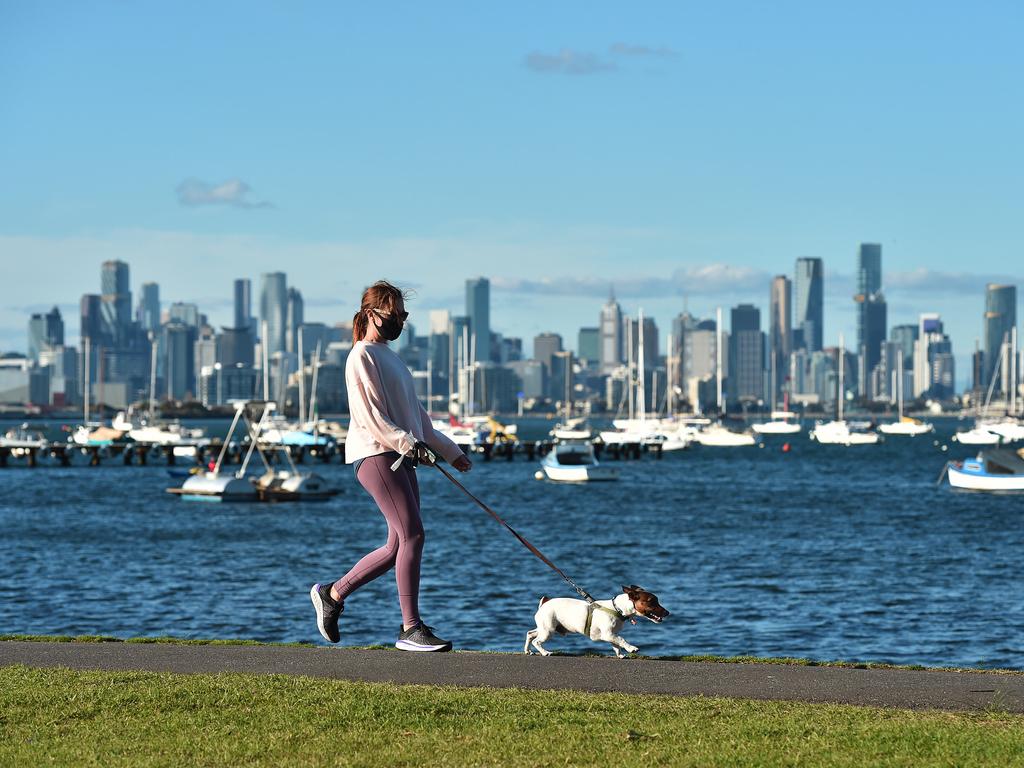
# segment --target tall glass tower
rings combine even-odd
[[[770,292],[769,347],[770,351],[769,368],[770,373],[774,362],[774,390],[772,394],[776,396],[785,389],[784,385],[789,374],[789,357],[792,350],[792,283],[785,275],[778,275],[773,278]]]
[[[466,315],[469,320],[469,330],[471,337],[475,337],[475,359],[479,361],[491,361],[490,346],[490,315],[489,292],[489,280],[483,277],[467,279],[466,284]]]
[[[142,329],[146,331],[157,331],[160,327],[160,315],[161,311],[158,284],[154,282],[147,282],[142,285],[142,293],[137,311],[137,319]]]
[[[983,385],[987,387],[991,380],[992,375],[1001,354],[1001,345],[1010,338],[1011,329],[1016,326],[1016,315],[1017,295],[1016,286],[1008,285],[989,284],[986,289],[986,299],[984,321]],[[996,391],[1004,392],[1004,385],[1008,380],[1008,371],[1002,370],[995,384]]]
[[[266,346],[268,356],[278,352],[286,352],[287,318],[288,296],[286,275],[280,271],[271,273],[264,273],[261,277],[260,314],[261,326],[260,335],[263,336],[262,323],[266,323],[267,329],[267,339],[261,339]]]
[[[794,286],[795,290],[794,305],[795,310],[794,329],[799,332],[796,346],[801,346],[810,352],[819,351],[823,348],[823,264],[821,258],[798,258],[796,262]]]
[[[880,361],[882,343],[885,341],[887,332],[887,307],[882,291],[881,245],[865,243],[860,246],[858,257],[858,292],[853,299],[857,303],[858,321],[858,349],[863,355],[864,369],[861,373],[862,384],[870,380],[870,374]],[[862,389],[861,395],[869,394]]]

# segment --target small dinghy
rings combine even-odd
[[[947,465],[948,477],[951,487],[964,490],[991,492],[1024,492],[1024,449],[1015,451],[1003,447],[981,451],[977,457],[959,462],[951,462]]]
[[[618,480],[618,469],[601,466],[595,457],[593,446],[588,442],[579,441],[575,442],[568,441],[556,444],[540,463],[544,474],[536,473],[542,477],[546,475],[548,479],[560,482],[581,482]]]

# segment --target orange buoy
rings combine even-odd
[[[782,447],[782,451],[785,452],[789,452],[791,449],[791,445],[787,442],[785,442]]]

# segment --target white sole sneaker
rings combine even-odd
[[[336,639],[332,639],[324,625],[324,618],[326,614],[326,609],[322,598],[319,591],[320,583],[315,583],[310,590],[310,597],[316,613],[318,630],[325,640],[332,643],[336,643],[340,640],[340,636]]]

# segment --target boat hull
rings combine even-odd
[[[766,422],[768,423],[753,424],[752,428],[756,433],[764,435],[787,435],[799,433],[803,427],[798,424],[787,422]]]
[[[991,474],[987,472],[967,471],[951,464],[948,469],[948,476],[951,487],[962,490],[1011,493],[1024,492],[1024,475],[1001,475]]]
[[[999,435],[983,429],[973,429],[965,432],[958,432],[953,436],[953,440],[964,445],[998,445],[1001,439]]]
[[[933,425],[929,424],[897,423],[883,424],[878,427],[879,431],[887,435],[912,437],[930,433],[934,431]]]
[[[560,482],[578,483],[589,482],[612,481],[618,479],[618,469],[599,466],[576,466],[566,467],[543,464],[542,469],[549,480]]]

